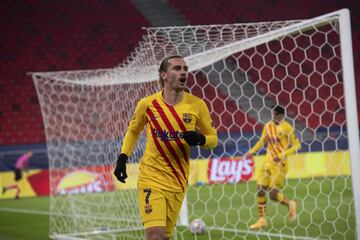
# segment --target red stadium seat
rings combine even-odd
[[[6,57],[1,58],[2,71],[0,71],[2,82],[5,89],[1,92],[0,112],[2,112],[0,119],[0,144],[15,144],[44,143],[45,139],[39,105],[37,100],[33,100],[36,94],[32,79],[26,75],[26,71],[39,71],[70,70],[113,67],[117,65],[127,57],[141,39],[143,32],[141,27],[150,25],[147,21],[128,0],[110,1],[90,1],[84,7],[82,2],[63,2],[40,0],[39,1],[17,2],[9,1],[2,4],[2,9],[8,9],[6,24],[1,26],[1,55]],[[15,100],[21,110],[20,114],[10,107]],[[107,46],[112,46],[113,50],[109,51]],[[31,122],[31,127],[25,123]]]

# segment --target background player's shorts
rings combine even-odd
[[[270,188],[275,188],[280,189],[283,187],[286,177],[286,175],[288,171],[288,165],[286,160],[280,163],[276,163],[271,160],[271,162],[265,163],[264,164],[260,170],[259,173],[257,180],[257,184],[263,186]]]
[[[146,187],[138,186],[138,194],[139,208],[143,223],[145,228],[154,227],[166,227],[166,237],[169,238],[171,237],[174,228],[181,208],[184,196],[184,192],[171,192],[158,189],[154,189],[153,187]]]
[[[14,171],[15,177],[15,181],[19,181],[22,177],[22,171],[21,170],[16,168]]]

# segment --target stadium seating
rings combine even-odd
[[[239,133],[245,131],[252,131],[254,127],[258,130],[258,126],[255,119],[238,108],[236,103],[227,94],[214,86],[206,78],[203,74],[199,73],[195,75],[190,75],[187,83],[192,94],[193,94],[205,100],[210,112],[212,112],[212,116],[214,126],[216,127],[219,133],[226,132],[234,132]],[[193,83],[196,82],[196,85]]]
[[[2,100],[0,104],[0,144],[45,143],[41,113],[34,86],[30,77],[25,74],[29,71],[48,71],[103,68],[115,66],[127,57],[137,44],[143,34],[141,27],[150,25],[144,17],[134,8],[130,1],[125,0],[113,1],[99,1],[95,0],[85,1],[73,1],[69,0],[57,1],[37,0],[33,1],[5,1],[0,9],[0,19],[4,24],[0,24],[0,39],[1,43],[0,48],[0,91]],[[185,16],[189,24],[209,24],[243,22],[271,21],[287,19],[302,19],[312,17],[345,7],[356,9],[357,2],[352,0],[338,1],[332,1],[324,5],[319,1],[312,1],[308,0],[296,1],[296,9],[293,2],[273,1],[243,1],[229,0],[224,5],[222,1],[208,0],[169,0],[169,4]],[[340,123],[344,121],[345,113],[337,110],[337,106],[343,103],[343,91],[336,86],[330,87],[322,87],[317,94],[331,91],[332,97],[325,101],[316,101],[309,103],[315,96],[315,87],[307,87],[301,82],[299,77],[296,85],[297,89],[290,94],[273,94],[272,99],[287,103],[290,98],[289,111],[295,114],[300,113],[305,118],[298,120],[305,122],[314,128],[319,124],[327,126],[330,122],[331,111],[337,111],[335,115],[335,123]],[[356,77],[360,77],[360,68],[358,64],[360,57],[359,19],[352,11],[353,41]],[[270,90],[275,92],[279,87],[279,83],[269,81],[269,74],[266,69],[261,72],[262,80],[254,82],[260,92]],[[310,108],[315,109],[327,109],[321,118],[317,113],[306,118]],[[230,105],[216,101],[212,103],[217,109],[226,108]],[[225,94],[218,92],[219,98],[228,99]],[[242,117],[235,119],[246,119],[246,115],[237,110]],[[221,121],[226,122],[231,120],[225,113],[224,118],[230,119]],[[357,94],[359,109],[360,99],[360,94]],[[359,93],[360,87],[358,83],[357,88]],[[291,66],[295,72],[296,66]],[[319,77],[314,74],[313,79]]]
[[[260,54],[252,59],[251,66],[245,61],[238,61],[242,68],[251,72],[252,79],[255,83],[259,92],[268,93],[273,100],[281,103],[288,107],[289,113],[294,116],[299,114],[298,120],[314,129],[318,127],[336,124],[343,124],[345,120],[345,112],[337,110],[339,105],[344,106],[343,89],[333,82],[334,74],[324,72],[322,68],[323,62],[319,61],[315,67],[316,71],[326,75],[325,79],[329,79],[331,86],[320,86],[317,79],[321,79],[320,75],[313,72],[310,76],[313,86],[306,86],[307,80],[303,81],[308,77],[303,75],[297,76],[298,68],[301,67],[305,69],[311,70],[312,66],[307,63],[289,66],[290,71],[293,75],[288,76],[296,79],[296,85],[286,84],[281,85],[280,81],[272,80],[273,75],[269,69],[264,68],[259,72],[255,71],[263,65],[263,56]],[[310,18],[346,7],[355,9],[355,1],[332,2],[325,5],[318,1],[296,1],[296,8],[291,6],[295,2],[271,1],[250,1],[245,2],[233,0],[227,1],[227,4],[218,1],[200,0],[196,1],[178,0],[170,0],[170,3],[175,7],[188,19],[191,24],[218,24],[239,22],[240,23],[266,21],[272,21],[288,19],[301,19]],[[355,76],[359,78],[360,74],[359,67],[356,67],[360,59],[360,40],[358,37],[359,18],[353,16],[357,13],[352,12],[353,28],[353,45],[355,57]],[[290,83],[289,79],[285,79],[284,69],[279,66],[275,69],[275,74],[278,78]],[[341,62],[332,62],[332,69],[339,70],[341,66]],[[287,92],[279,92],[280,88],[285,86],[289,88]],[[284,56],[279,56],[285,63],[290,61]],[[358,110],[360,107],[359,94],[357,94],[358,104]],[[330,94],[331,98],[321,99],[321,96],[328,96]],[[357,85],[357,92],[360,92],[360,85]],[[311,109],[316,113],[309,115]],[[320,99],[313,101],[316,96]],[[266,64],[272,64],[271,60]],[[332,116],[335,114],[334,121]]]
[[[7,1],[2,4],[0,17],[2,21],[0,28],[1,32],[0,39],[1,43],[0,50],[1,54],[0,89],[2,100],[0,104],[0,144],[15,144],[44,143],[45,139],[41,114],[34,85],[30,76],[26,72],[66,70],[91,69],[113,67],[117,65],[127,57],[141,39],[143,34],[141,27],[150,25],[147,21],[128,0],[110,1],[98,1],[94,0],[86,1],[55,1],[37,0],[35,1]]]

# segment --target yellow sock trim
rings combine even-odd
[[[259,217],[265,217],[266,213],[266,199],[265,197],[261,197],[257,196],[256,202],[257,200],[258,209]]]
[[[266,203],[266,199],[264,195],[264,197],[261,197],[257,196],[256,200],[258,204],[265,204]]]

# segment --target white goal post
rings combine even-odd
[[[127,166],[129,177],[126,184],[118,183],[112,173],[127,126],[137,102],[141,98],[159,90],[157,70],[160,61],[166,56],[177,54],[183,55],[189,66],[189,78],[187,84],[190,92],[204,99],[208,106],[219,135],[219,145],[212,152],[194,148],[191,152],[191,171],[187,197],[174,235],[176,239],[234,239],[238,237],[247,239],[354,239],[360,236],[360,190],[360,161],[360,149],[349,10],[343,9],[311,19],[273,22],[150,28],[145,28],[146,33],[136,49],[120,66],[109,69],[32,73],[42,111],[48,150],[51,200],[50,237],[54,239],[144,239],[144,234],[137,207],[136,181],[139,163],[145,147],[145,136],[143,132]],[[287,183],[283,190],[285,195],[298,201],[298,218],[295,224],[287,222],[287,209],[268,200],[267,209],[268,227],[259,231],[250,230],[248,226],[257,220],[256,191],[256,176],[258,167],[263,161],[264,150],[247,162],[240,159],[259,138],[262,127],[270,119],[271,107],[277,104],[283,106],[287,113],[286,120],[292,124],[302,144],[302,150],[289,157],[289,170]],[[199,217],[205,222],[207,230],[204,236],[192,235],[186,227],[190,221]]]

